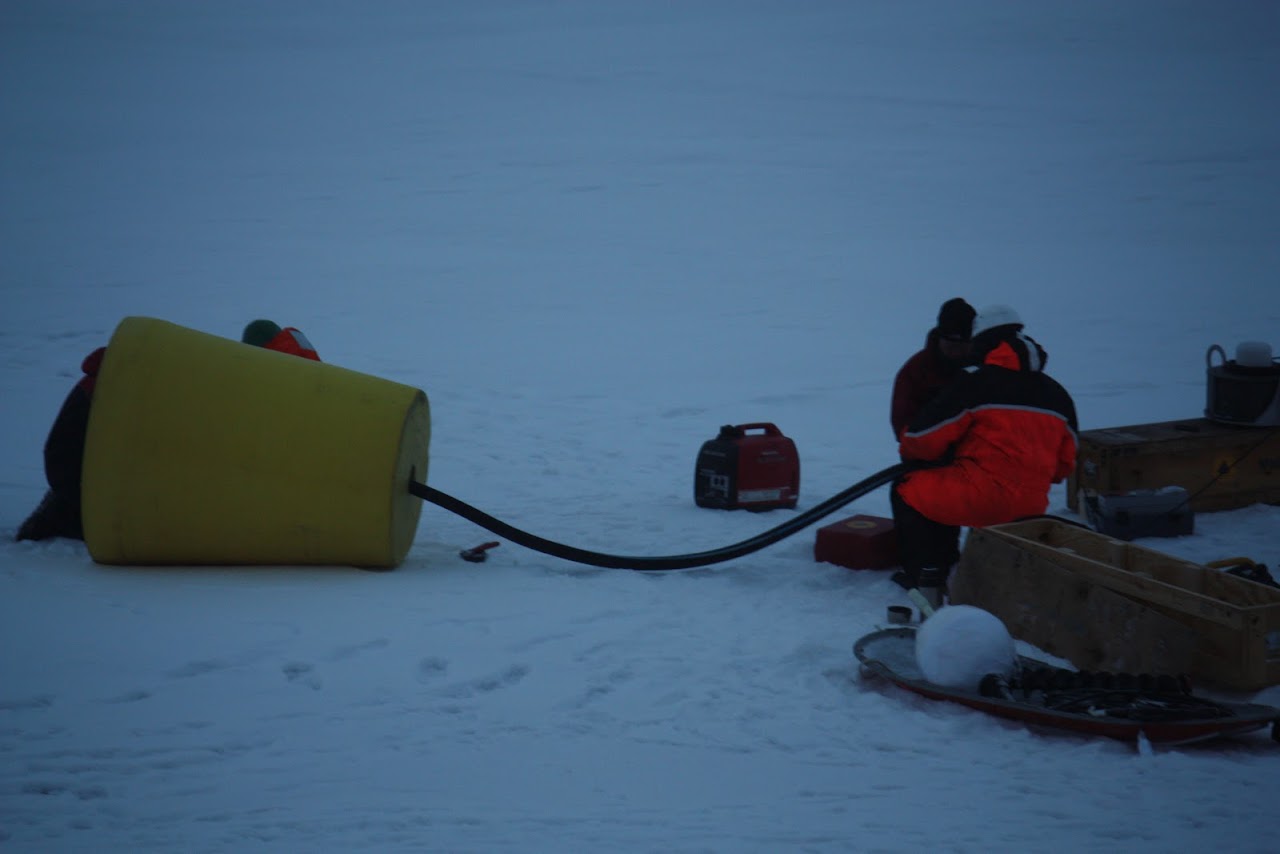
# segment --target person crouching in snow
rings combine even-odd
[[[85,357],[81,365],[84,375],[69,392],[49,432],[44,449],[44,461],[48,490],[40,503],[16,532],[15,540],[41,540],[56,537],[83,539],[80,508],[80,491],[83,453],[94,387],[106,351],[106,347],[99,347]]]
[[[41,540],[57,537],[83,539],[81,508],[81,484],[84,452],[92,400],[97,376],[106,353],[106,347],[100,347],[87,356],[82,363],[84,377],[73,387],[53,423],[44,448],[44,460],[48,490],[40,503],[18,529],[14,540]],[[270,320],[256,320],[247,325],[242,335],[242,342],[314,360],[321,361],[315,349],[300,331],[292,327],[282,328]]]
[[[242,334],[241,342],[321,362],[315,349],[303,333],[293,327],[282,328],[271,320],[259,319],[247,324]]]
[[[1024,325],[1014,309],[999,304],[979,310],[973,322],[971,346],[976,365],[944,389],[911,420],[900,437],[899,451],[905,461],[922,465],[897,479],[890,495],[903,570],[895,579],[907,589],[919,587],[933,603],[941,604],[947,576],[958,559],[960,527],[984,527],[1046,512],[1049,487],[1064,480],[1075,466],[1078,425],[1073,400],[1065,389],[1043,371],[1047,355],[1040,345],[1022,332]]]

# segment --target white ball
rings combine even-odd
[[[989,612],[970,605],[954,605],[941,608],[926,620],[916,634],[915,651],[918,667],[926,680],[945,687],[977,690],[984,675],[995,673],[1007,677],[1013,674],[1016,661],[1014,641],[1001,620]]]

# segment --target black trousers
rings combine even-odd
[[[925,568],[936,568],[942,570],[944,577],[959,559],[959,527],[938,523],[925,516],[910,505],[900,496],[896,481],[891,493],[891,505],[901,562],[909,586],[915,587],[920,571]]]
[[[49,432],[44,449],[44,457],[46,476],[50,489],[78,515],[79,511],[83,461],[92,396],[78,383],[68,394]]]
[[[19,528],[15,540],[41,540],[53,537],[83,538],[81,507],[81,484],[83,459],[92,395],[78,383],[66,398],[50,430],[44,449],[45,470],[49,488],[41,502]]]

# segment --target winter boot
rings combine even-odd
[[[41,502],[19,528],[15,536],[15,541],[30,540],[42,540],[58,537],[83,539],[83,532],[79,518],[56,493],[50,490],[45,495]]]
[[[945,605],[947,570],[934,567],[925,567],[920,570],[917,580],[917,588],[935,611]]]

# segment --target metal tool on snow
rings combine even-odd
[[[464,560],[477,563],[484,562],[487,558],[487,551],[500,545],[499,541],[489,541],[469,549],[460,550],[459,556]]]

